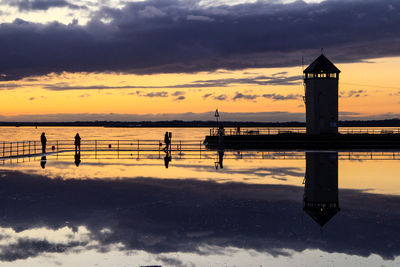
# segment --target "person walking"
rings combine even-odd
[[[46,152],[46,147],[47,139],[44,132],[43,131],[40,138],[42,147],[42,153],[45,154]]]
[[[78,132],[75,136],[75,142],[74,140],[75,150],[75,154],[76,154],[78,150],[80,154],[81,146],[81,137],[80,137]]]
[[[169,152],[170,147],[169,149],[170,145],[170,140],[169,133],[167,132],[165,132],[164,138],[165,148],[164,146],[163,151],[167,153],[168,150]]]

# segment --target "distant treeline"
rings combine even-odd
[[[86,121],[64,122],[0,122],[0,126],[27,126],[31,127],[40,126],[59,126],[82,127],[216,127],[217,123],[214,121],[191,121],[173,120],[171,121],[142,121],[138,122],[116,121]],[[306,126],[305,122],[245,122],[223,121],[222,124],[226,127],[302,127]],[[352,121],[339,121],[339,127],[400,127],[400,119],[389,119],[387,120]]]

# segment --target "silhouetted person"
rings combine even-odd
[[[78,132],[75,136],[75,142],[74,140],[75,150],[75,155],[79,149],[79,153],[80,152],[81,148],[81,137],[80,137]]]
[[[165,132],[164,138],[165,148],[164,146],[163,151],[167,153],[167,151],[171,150],[170,149],[171,143],[172,133],[170,132]]]
[[[237,135],[240,135],[240,127],[239,124],[236,128]]]
[[[46,147],[47,139],[44,132],[40,135],[42,136],[40,137],[42,148],[42,152],[43,154],[46,153]]]
[[[40,165],[44,170],[47,161],[46,156],[42,156],[40,161]]]
[[[81,164],[80,155],[80,150],[79,152],[75,152],[74,158],[74,162],[77,167],[79,167],[80,162]]]

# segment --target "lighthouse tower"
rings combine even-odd
[[[304,70],[305,97],[306,111],[306,120],[307,134],[319,135],[322,134],[334,134],[338,132],[337,121],[338,123],[338,83],[340,70],[328,59],[322,54]]]

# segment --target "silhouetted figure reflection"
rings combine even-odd
[[[42,152],[43,154],[46,153],[46,147],[47,139],[44,132],[43,131],[40,138],[42,147]]]
[[[338,192],[338,152],[332,152],[326,153],[318,152],[306,152],[306,164],[305,187],[303,202],[303,210],[308,214],[321,226],[325,225],[340,209],[339,207]]]
[[[75,152],[74,158],[74,162],[77,167],[79,167],[80,162],[81,164],[81,160],[80,157],[81,159],[80,150],[79,152]]]
[[[81,146],[81,137],[80,137],[78,132],[75,136],[75,142],[74,140],[75,150],[75,154],[76,154],[78,150],[80,154]]]
[[[169,165],[169,161],[170,163],[172,159],[170,151],[169,152],[165,152],[167,153],[165,157],[164,158],[164,164],[167,169]]]
[[[224,147],[224,139],[225,131],[223,126],[221,125],[220,124],[218,131],[218,160],[219,161],[215,162],[215,168],[218,169],[218,167],[223,168]]]
[[[171,152],[171,145],[172,133],[170,132],[165,132],[164,138],[165,148],[164,146],[163,150],[166,154],[164,158],[164,164],[167,169],[169,165],[169,161],[170,163],[172,159]]]
[[[45,168],[45,166],[47,161],[46,156],[42,156],[40,161],[40,165],[44,170]]]

